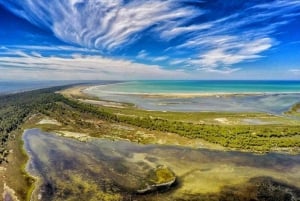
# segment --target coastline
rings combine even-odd
[[[151,98],[184,98],[205,97],[222,97],[243,96],[247,96],[280,95],[300,95],[300,92],[194,92],[188,93],[190,92],[185,92],[179,93],[181,92],[172,93],[174,92],[164,93],[159,92],[155,93],[156,92],[150,93],[140,93],[128,92],[124,92],[106,91],[104,90],[100,92],[102,92],[106,94],[117,95],[130,95]],[[109,84],[97,85],[92,84],[88,85],[77,85],[66,89],[59,92],[63,92],[67,95],[91,97],[97,97],[96,95],[92,95],[92,93],[88,93],[87,91],[89,91],[96,87],[100,86],[115,85],[113,84]]]

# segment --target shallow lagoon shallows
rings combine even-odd
[[[241,112],[264,112],[278,114],[288,110],[291,106],[300,101],[300,81],[133,81],[109,85],[93,86],[83,91],[86,93],[95,96],[105,100],[110,100],[118,102],[127,102],[135,104],[137,107],[148,110],[169,111],[208,111]]]
[[[42,183],[33,196],[33,200],[40,198],[44,200],[71,200],[75,198],[81,200],[88,200],[99,197],[108,200],[117,200],[122,197],[128,199],[134,197],[138,200],[173,200],[181,198],[187,200],[198,197],[224,192],[224,188],[229,186],[242,186],[254,177],[269,177],[293,187],[299,191],[300,185],[300,155],[290,155],[271,153],[263,155],[233,151],[218,151],[203,149],[193,149],[184,147],[155,145],[142,145],[124,141],[112,141],[92,138],[84,142],[40,131],[39,129],[30,129],[25,131],[23,137],[25,148],[31,158],[28,167],[30,173],[41,178]],[[178,177],[179,184],[170,191],[157,194],[138,195],[134,193],[144,182],[149,171],[158,165],[165,165],[171,168]]]

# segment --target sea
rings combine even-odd
[[[0,95],[15,93],[27,91],[44,88],[50,87],[57,86],[72,84],[93,84],[97,85],[97,84],[101,85],[108,84],[116,83],[116,81],[107,81],[87,80],[67,80],[51,81],[45,80],[47,81],[21,81],[13,80],[11,81],[0,81]]]
[[[109,92],[118,93],[147,93],[153,94],[162,93],[227,93],[300,93],[300,81],[265,81],[249,80],[245,81],[237,80],[175,80],[165,80],[161,81],[155,80],[157,81],[131,81],[110,85],[103,86],[99,86],[98,89]]]
[[[52,85],[53,83],[39,81],[0,81],[0,94],[7,94],[14,93],[36,89],[47,87]]]
[[[300,102],[300,81],[244,81],[231,80],[229,81],[177,80],[162,81],[131,81],[114,84],[93,86],[85,90],[86,93],[100,98],[106,100],[131,103],[142,109],[164,111],[185,111],[189,112],[206,111],[247,112],[265,112],[275,114],[281,114],[289,109],[294,104]],[[201,94],[211,94],[208,96],[180,96],[180,94],[186,95]]]

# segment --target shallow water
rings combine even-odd
[[[132,103],[136,105],[137,107],[148,110],[165,111],[185,111],[189,112],[202,111],[245,112],[264,112],[276,114],[280,114],[283,112],[288,110],[291,106],[300,101],[300,93],[284,94],[264,94],[242,95],[221,96],[189,97],[184,98],[180,97],[154,96],[148,96],[133,94],[122,94],[111,92],[102,91],[102,88],[93,87],[85,90],[85,93],[97,96],[102,99],[111,101]]]
[[[30,173],[41,178],[42,182],[33,197],[35,201],[39,196],[43,200],[111,200],[129,200],[133,199],[138,200],[200,200],[209,197],[209,200],[218,200],[229,191],[233,195],[234,189],[243,188],[239,192],[249,193],[247,188],[258,186],[259,178],[269,178],[283,185],[280,189],[284,189],[293,196],[300,195],[300,155],[289,155],[272,153],[263,155],[257,155],[252,153],[215,151],[204,149],[194,149],[174,146],[152,145],[143,145],[122,141],[112,141],[101,139],[92,139],[86,142],[82,142],[53,134],[42,132],[37,129],[25,130],[23,137],[26,150],[31,157],[28,167]],[[158,165],[165,165],[172,169],[178,178],[178,185],[166,192],[161,192],[156,194],[138,195],[134,192],[146,181],[148,172]]]

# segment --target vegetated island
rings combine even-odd
[[[143,144],[152,143],[177,145],[224,150],[237,150],[262,153],[272,151],[295,153],[299,153],[300,141],[300,125],[298,120],[283,116],[279,117],[270,114],[260,113],[195,112],[191,113],[183,112],[165,112],[140,110],[131,104],[106,101],[81,93],[82,87],[71,88],[67,87],[55,87],[8,95],[0,96],[0,177],[3,178],[0,183],[0,194],[10,197],[16,196],[21,200],[29,200],[35,179],[26,173],[25,169],[26,157],[21,136],[25,128],[39,128],[43,130],[55,132],[67,137],[84,140],[90,137],[108,138],[114,140],[123,139]],[[266,120],[271,122],[267,124],[257,125],[243,123],[243,119]],[[299,103],[290,110],[289,115],[299,115]]]

